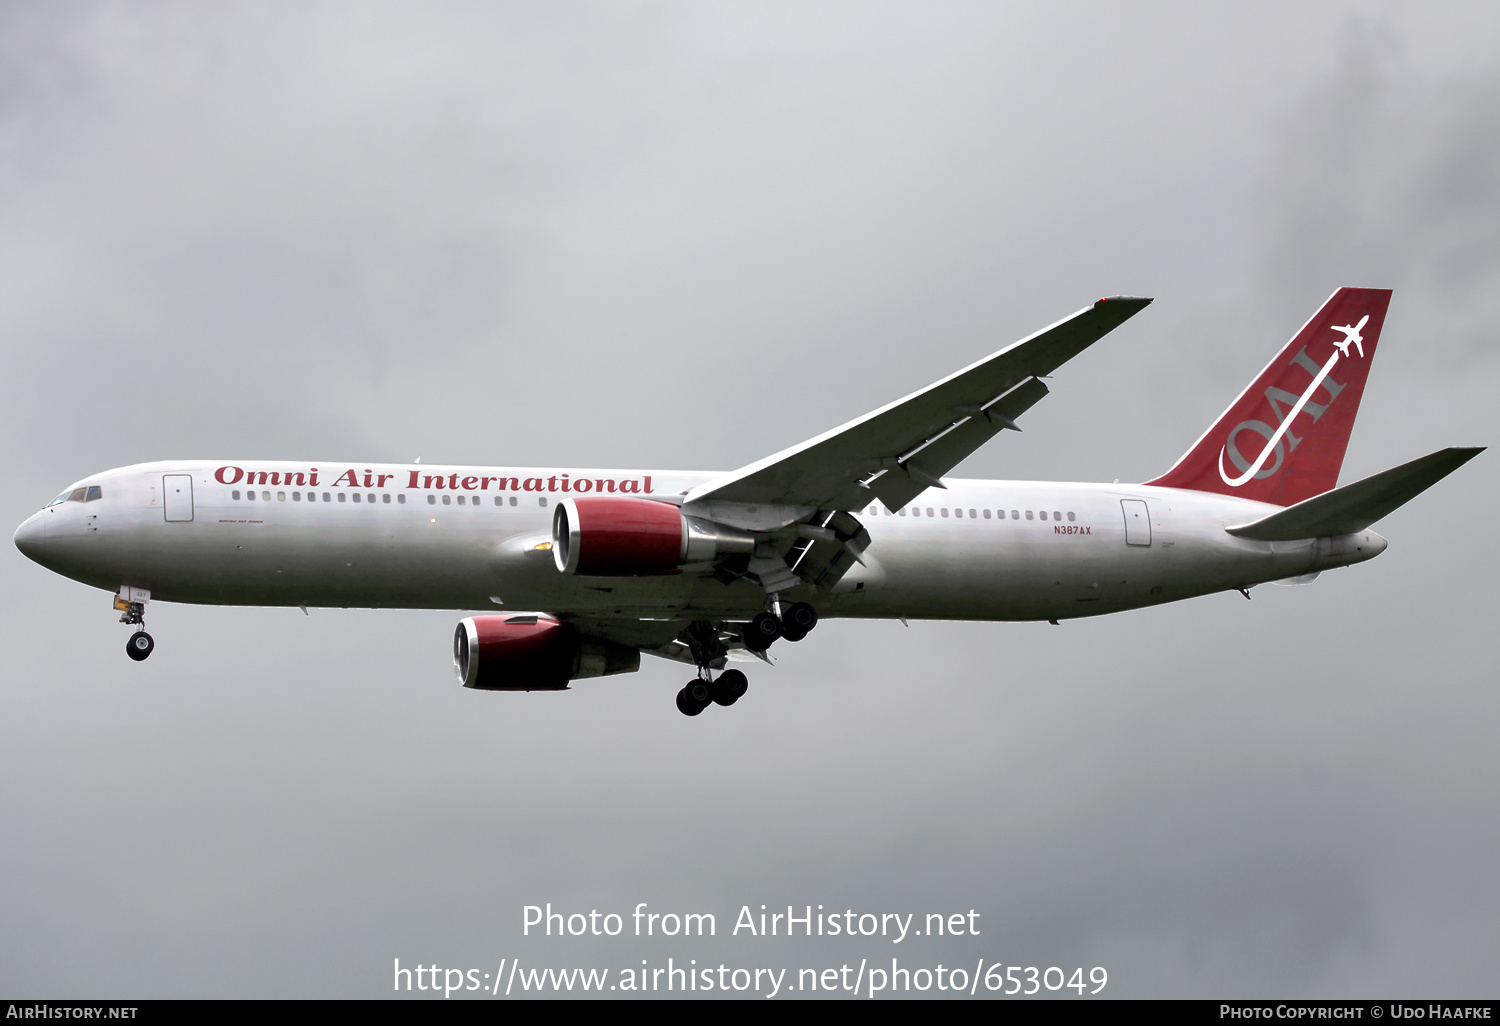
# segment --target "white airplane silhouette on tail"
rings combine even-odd
[[[1363,359],[1362,338],[1361,331],[1369,320],[1369,315],[1365,314],[1355,326],[1334,326],[1332,330],[1336,330],[1344,333],[1345,337],[1344,341],[1334,343],[1335,348],[1339,350],[1341,356],[1347,358],[1350,345],[1354,345],[1358,351],[1358,355]]]

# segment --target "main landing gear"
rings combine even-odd
[[[742,640],[746,648],[755,653],[764,653],[779,637],[791,642],[801,641],[818,623],[818,613],[811,604],[799,602],[791,605],[781,617],[772,611],[762,612],[752,619],[742,633]],[[775,604],[779,611],[779,602]]]
[[[731,706],[748,691],[748,679],[742,671],[730,668],[712,677],[712,666],[717,662],[720,666],[727,650],[715,625],[699,622],[691,625],[685,637],[699,668],[699,677],[685,685],[676,695],[677,709],[686,716],[697,716],[711,704]],[[780,637],[793,642],[802,640],[818,623],[818,613],[812,605],[800,601],[782,611],[779,601],[772,597],[772,609],[758,614],[741,631],[741,641],[746,649],[761,655]]]
[[[711,704],[730,706],[748,691],[748,679],[744,673],[734,668],[723,672],[711,680],[699,678],[688,683],[676,696],[677,709],[685,715],[696,716]]]

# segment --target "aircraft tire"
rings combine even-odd
[[[697,716],[703,711],[707,703],[701,704],[695,703],[689,693],[688,688],[684,687],[676,694],[676,704],[679,711],[685,716]]]
[[[817,625],[819,617],[816,608],[806,602],[799,602],[792,605],[786,612],[782,635],[790,640],[799,640],[790,636],[793,630],[800,631],[800,636],[804,637]]]
[[[144,631],[135,632],[127,641],[126,648],[127,655],[134,661],[142,661],[149,657],[154,650],[154,639]]]
[[[734,704],[748,690],[748,681],[746,675],[741,671],[732,669],[720,674],[711,687],[712,701],[726,707]]]
[[[780,620],[770,612],[761,612],[746,627],[743,633],[743,640],[746,648],[753,652],[765,652],[773,642],[782,635],[782,625]]]

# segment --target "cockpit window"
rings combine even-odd
[[[101,486],[88,486],[86,496],[84,501],[89,502],[102,499],[102,490]]]
[[[61,504],[68,500],[70,492],[64,492],[58,496],[48,504],[49,507]]]
[[[67,501],[84,501],[86,492],[86,488],[81,487],[72,490],[68,497]]]

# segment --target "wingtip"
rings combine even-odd
[[[1120,296],[1107,296],[1099,299],[1094,305],[1097,307],[1106,303],[1125,303],[1134,304],[1141,307],[1148,305],[1154,301],[1152,297]]]

